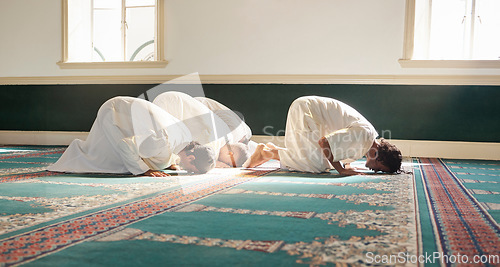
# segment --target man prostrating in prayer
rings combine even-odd
[[[239,133],[232,130],[225,121],[209,108],[201,102],[187,94],[175,91],[171,91],[160,94],[152,102],[170,114],[183,122],[190,131],[193,140],[201,144],[212,148],[215,154],[216,162],[216,167],[241,167],[250,155],[247,146],[238,141],[244,137]],[[237,134],[235,137],[233,133]]]
[[[289,108],[285,132],[285,148],[278,147],[271,143],[258,145],[256,150],[249,160],[245,163],[244,167],[256,167],[271,159],[279,160],[282,168],[293,170],[316,173],[323,172],[334,167],[341,175],[355,175],[360,173],[348,164],[343,165],[342,162],[349,162],[367,156],[366,167],[376,172],[380,171],[390,173],[398,172],[401,166],[402,156],[399,149],[383,139],[377,140],[378,134],[372,125],[357,111],[346,104],[334,99],[316,96],[305,96],[295,100]]]
[[[216,100],[205,97],[195,97],[196,100],[203,104],[224,121],[227,125],[235,142],[240,142],[245,144],[249,143],[252,136],[252,132],[250,128],[235,112],[224,105],[216,101]]]
[[[186,126],[180,121],[167,112],[150,102],[141,99],[129,97],[116,97],[107,101],[101,106],[86,141],[77,139],[72,142],[57,162],[49,167],[48,171],[78,173],[131,173],[135,175],[158,176],[168,176],[162,169],[177,166],[189,172],[198,173],[205,173],[215,167],[215,153],[211,148],[192,142],[191,134]]]

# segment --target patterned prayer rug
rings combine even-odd
[[[498,179],[500,167],[498,162],[421,159],[407,159],[404,167],[413,173],[394,175],[370,174],[342,178],[336,172],[317,174],[277,171],[277,161],[256,169],[216,169],[204,175],[191,176],[175,173],[165,178],[139,177],[124,175],[61,174],[44,171],[47,166],[56,161],[65,147],[0,147],[0,266],[20,265],[27,266],[70,266],[107,265],[120,266],[155,265],[231,266],[378,265],[450,265],[464,260],[466,254],[470,263],[477,259],[494,265],[498,263],[500,236],[498,224],[500,205]]]
[[[420,167],[415,176],[416,181],[419,185],[418,189],[424,194],[426,202],[421,201],[420,213],[423,217],[422,222],[422,229],[426,229],[423,235],[429,239],[431,232],[435,242],[424,242],[424,250],[428,255],[432,255],[432,262],[439,262],[445,265],[474,266],[482,265],[487,266],[500,265],[500,228],[499,223],[500,195],[500,161],[445,160],[422,158],[418,160]]]

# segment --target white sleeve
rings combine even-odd
[[[209,98],[201,97],[195,97],[195,99],[202,103],[218,116],[226,123],[232,134],[236,142],[244,138],[250,139],[252,135],[251,130],[248,125],[244,122],[236,112],[232,110],[220,103],[215,100]]]
[[[334,161],[340,161],[348,159],[358,159],[363,157],[367,153],[376,137],[370,129],[366,127],[357,126],[355,127],[351,127],[338,130],[326,136],[330,146]]]
[[[226,124],[207,107],[189,95],[179,92],[169,91],[157,96],[153,102],[154,104],[170,114],[177,119],[184,123],[191,133],[193,141],[196,141],[203,145],[207,144],[220,138],[218,134],[216,135],[218,129],[215,127]],[[220,129],[224,132],[229,132],[229,129],[225,130]]]
[[[139,151],[137,149],[137,145],[133,137],[131,138],[125,138],[118,142],[118,151],[124,165],[128,171],[135,175],[139,175],[149,170],[150,168],[142,159],[139,155]]]

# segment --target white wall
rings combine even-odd
[[[88,70],[60,69],[56,63],[61,60],[61,0],[0,0],[0,77],[57,76],[100,75],[172,75],[196,72],[203,74],[322,74],[345,75],[408,75],[419,74],[446,75],[450,74],[469,75],[500,75],[500,69],[426,69],[402,68],[397,61],[402,56],[404,29],[405,0],[188,0],[165,0],[165,53],[169,63],[165,68],[153,69],[110,69]]]

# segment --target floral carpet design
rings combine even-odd
[[[119,266],[157,265],[222,266],[310,266],[423,265],[430,266],[451,265],[439,258],[429,260],[420,256],[437,252],[449,255],[460,253],[469,257],[499,255],[499,237],[498,224],[500,205],[498,179],[500,167],[497,162],[440,160],[436,159],[406,159],[404,166],[408,173],[393,175],[367,173],[357,176],[343,177],[334,172],[318,174],[279,171],[277,161],[255,169],[216,169],[204,175],[187,175],[173,171],[169,177],[159,178],[125,175],[67,174],[47,172],[45,168],[57,160],[64,151],[64,147],[26,147],[3,146],[0,150],[0,266],[20,265],[27,266],[86,266],[90,265]],[[489,264],[496,259],[489,257]]]

